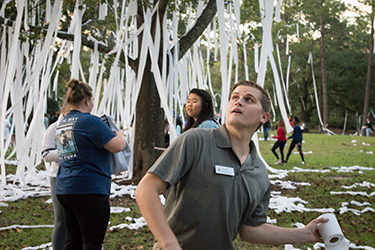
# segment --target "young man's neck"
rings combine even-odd
[[[236,152],[242,163],[245,161],[250,151],[250,142],[252,137],[254,133],[253,130],[249,129],[241,129],[235,128],[231,126],[226,125],[227,130],[231,141],[232,146],[235,152]]]

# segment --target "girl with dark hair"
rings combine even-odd
[[[90,114],[94,105],[94,100],[92,90],[88,84],[72,79],[68,84],[66,102],[70,106],[71,110],[59,124],[56,131],[56,144],[58,152],[58,160],[59,168],[57,173],[55,186],[57,197],[63,207],[64,218],[67,230],[67,237],[65,241],[64,249],[96,249],[101,250],[110,215],[110,208],[109,201],[111,174],[110,157],[110,152],[121,152],[127,144],[122,130],[115,133],[98,117]]]
[[[184,131],[185,132],[191,128],[218,128],[219,124],[214,120],[214,109],[212,100],[211,96],[207,91],[200,89],[195,88],[190,91],[187,101],[186,105],[185,105],[188,116],[186,125]]]

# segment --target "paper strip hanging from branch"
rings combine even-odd
[[[247,62],[247,54],[246,43],[249,38],[249,36],[248,36],[244,39],[243,40],[243,48],[244,60],[244,64],[245,76],[246,80],[250,80],[249,77],[248,67]]]
[[[317,110],[319,120],[322,127],[323,128],[325,128],[325,125],[324,127],[322,119],[321,117],[319,104],[317,90],[316,86],[314,70],[313,65],[313,61],[312,52],[310,51],[309,55],[308,62],[311,66],[312,75],[314,90],[315,97]]]
[[[77,1],[74,12],[73,17],[73,21],[72,26],[73,24],[74,38],[74,44],[73,57],[71,69],[71,78],[74,78],[79,79],[79,70],[81,46],[81,37],[82,31],[81,27],[82,22],[82,18],[84,11],[83,9],[81,10],[78,5],[79,5],[79,1]]]
[[[105,20],[105,18],[107,15],[107,3],[103,3],[103,5],[101,2],[99,9],[99,15],[98,20]]]
[[[273,1],[271,0],[265,0],[264,4],[263,1],[264,0],[260,0],[261,16],[263,32],[262,39],[262,44],[260,57],[260,61],[257,79],[257,84],[258,84],[263,87],[264,85],[267,66],[267,60],[268,54],[272,49],[272,32],[273,8],[274,10]]]
[[[282,117],[282,118],[284,121],[287,132],[289,133],[294,130],[293,129],[290,125],[288,121],[288,115],[286,111],[284,102],[284,98],[278,72],[277,71],[276,65],[275,61],[271,52],[269,52],[269,59],[271,66],[274,78],[277,96],[279,107]]]
[[[228,42],[228,38],[225,29],[225,14],[224,12],[225,8],[224,1],[222,0],[217,0],[217,13],[219,26],[220,46],[220,56],[221,64],[220,71],[221,69],[222,94],[221,105],[222,117],[223,121],[225,121],[226,115],[226,108],[227,102],[229,98],[228,76],[227,57],[227,53],[229,45]]]
[[[277,0],[276,10],[275,17],[275,22],[280,22],[280,18],[281,14],[280,15],[281,11],[281,1],[283,0]]]
[[[276,49],[278,60],[280,72],[280,74],[279,74],[282,81],[281,80],[282,84],[282,88],[284,95],[287,106],[289,113],[291,113],[291,109],[289,103],[287,89],[285,85],[283,73],[282,68],[280,56],[278,44],[276,44]]]
[[[286,92],[288,95],[289,85],[289,81],[290,69],[291,61],[291,57],[289,54],[288,61],[287,73],[286,78]],[[289,107],[289,111],[291,112],[291,110]]]

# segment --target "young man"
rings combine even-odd
[[[187,250],[194,249],[234,249],[232,242],[239,233],[242,240],[255,243],[272,244],[281,244],[303,242],[314,242],[319,240],[317,224],[328,221],[324,219],[315,219],[302,229],[295,229],[277,227],[266,223],[271,187],[266,168],[257,157],[255,146],[251,139],[260,126],[269,119],[270,100],[266,92],[255,83],[248,81],[241,81],[234,86],[227,108],[227,119],[226,124],[216,129],[197,129],[191,130],[179,136],[162,156],[157,161],[140,182],[135,195],[142,213],[147,222],[150,229],[158,241],[153,249],[182,249]],[[158,196],[169,188],[168,198],[164,210]]]

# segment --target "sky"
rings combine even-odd
[[[362,4],[357,1],[359,0],[339,0],[342,2],[346,3],[348,5],[356,6],[361,8],[364,11],[369,11],[370,9],[369,7],[365,6]],[[358,16],[358,14],[350,11],[347,11],[344,15],[345,18],[356,18],[354,17]]]

